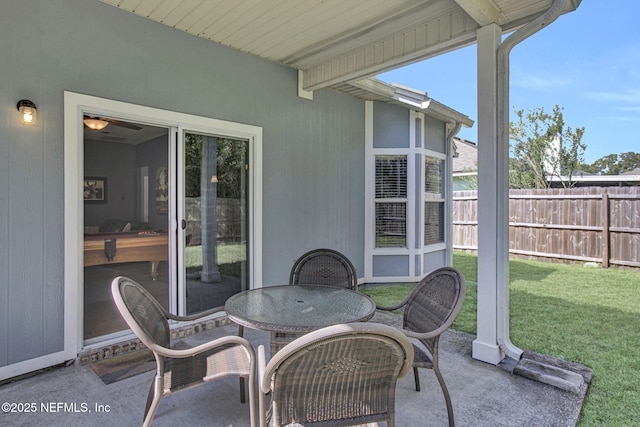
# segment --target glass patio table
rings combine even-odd
[[[270,331],[272,335],[271,354],[275,354],[279,348],[273,346],[277,336],[287,336],[291,338],[331,325],[369,320],[374,316],[376,305],[370,297],[345,288],[317,285],[283,285],[255,289],[242,292],[231,297],[226,301],[225,308],[228,318],[239,325],[255,329]]]

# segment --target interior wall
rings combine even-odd
[[[85,141],[84,148],[84,177],[95,177],[106,178],[106,202],[84,202],[84,226],[99,226],[105,221],[111,219],[134,220],[135,210],[137,202],[136,197],[136,150],[134,146],[121,143],[98,141]]]
[[[0,119],[0,273],[0,367],[62,350],[64,306],[64,169],[63,94],[65,90],[152,107],[263,127],[263,284],[268,285],[286,283],[293,260],[310,248],[325,246],[345,252],[359,271],[363,271],[364,159],[364,102],[328,89],[316,91],[312,102],[297,97],[297,71],[214,44],[94,0],[66,0],[62,2],[34,0],[3,3],[0,31],[0,97],[3,101]],[[24,98],[34,101],[38,109],[38,123],[32,128],[19,124],[15,102]]]
[[[169,153],[168,149],[169,145],[168,136],[163,136],[147,141],[136,146],[136,168],[148,166],[149,174],[149,201],[148,210],[149,216],[148,221],[152,229],[168,229],[168,214],[158,209],[156,205],[156,198],[157,182],[156,178],[159,167],[167,167],[169,162]],[[137,182],[136,189],[140,189],[140,184]],[[142,197],[138,193],[136,197]],[[136,206],[140,205],[136,202]]]
[[[84,177],[95,177],[106,178],[107,190],[106,202],[84,202],[84,226],[98,226],[107,220],[116,219],[130,221],[141,221],[139,211],[140,202],[138,168],[145,166],[149,167],[149,223],[152,229],[168,229],[168,214],[159,210],[156,205],[157,172],[160,167],[168,168],[168,136],[163,136],[135,145],[105,141],[85,140],[84,147]]]

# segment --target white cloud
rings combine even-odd
[[[610,121],[625,122],[640,122],[640,117],[634,116],[611,116],[606,118]]]
[[[564,77],[549,77],[533,75],[521,77],[513,81],[512,84],[521,88],[538,91],[541,90],[547,90],[567,86],[573,83],[571,79]]]
[[[627,107],[622,107],[616,108],[619,110],[624,112],[639,113],[640,113],[640,106],[631,106]]]
[[[631,88],[625,91],[609,91],[587,92],[585,94],[586,97],[595,101],[604,102],[621,102],[635,104],[640,104],[640,89]]]

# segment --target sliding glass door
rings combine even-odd
[[[179,163],[184,165],[179,177],[178,209],[182,210],[179,237],[179,276],[181,298],[180,311],[190,314],[223,305],[228,297],[249,287],[248,231],[249,159],[249,140],[191,132],[183,132]]]
[[[125,276],[135,280],[151,293],[165,309],[170,309],[173,281],[171,275],[173,269],[170,265],[170,228],[168,205],[169,142],[169,128],[109,118],[108,125],[101,129],[83,128],[83,223],[84,229],[83,252],[83,338],[86,344],[93,344],[122,335],[128,328],[115,306],[111,297],[110,284],[114,277]]]

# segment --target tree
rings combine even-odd
[[[625,152],[627,153],[615,154],[610,154],[600,158],[590,165],[583,165],[583,171],[600,175],[618,175],[622,173],[632,171],[640,167],[640,153],[632,152]]]
[[[231,198],[240,199],[244,193],[243,182],[243,176],[248,156],[247,149],[248,144],[241,140],[219,137],[216,140],[216,172],[218,180],[217,191],[217,196],[223,198]],[[201,167],[203,154],[202,149],[206,136],[198,134],[187,133],[185,137],[185,196],[190,197],[201,197]]]
[[[583,162],[583,156],[587,145],[581,141],[584,134],[584,127],[573,129],[565,125],[562,107],[555,105],[551,114],[547,113],[542,107],[525,112],[524,110],[514,110],[518,120],[510,123],[510,139],[511,147],[510,170],[510,188],[549,188],[551,177],[558,177],[565,188],[574,186],[573,175]]]

